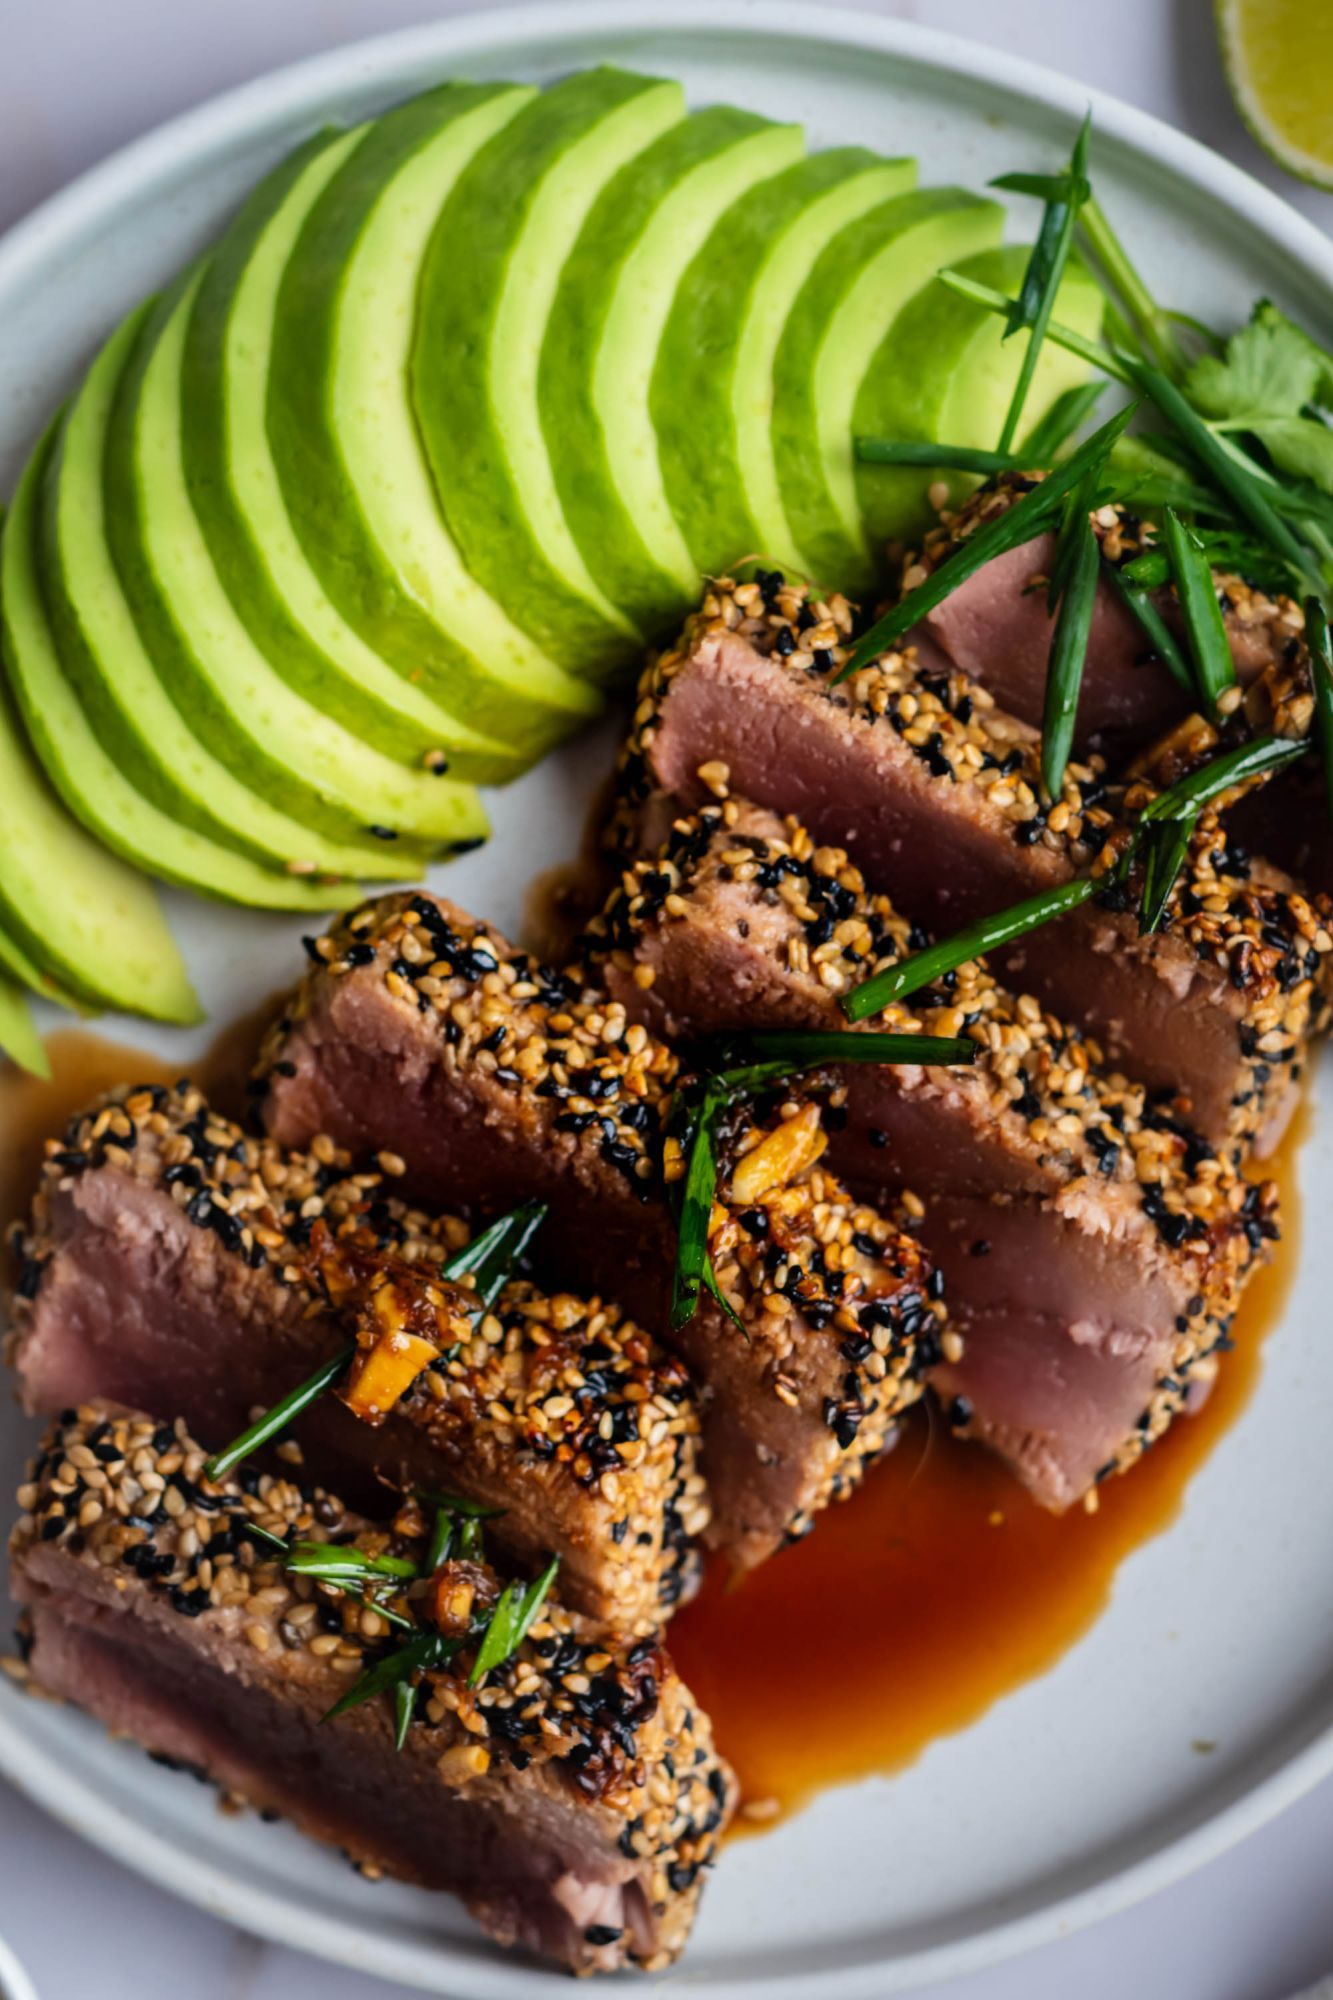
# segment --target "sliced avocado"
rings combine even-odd
[[[1028,337],[1025,332],[1004,340],[1002,321],[932,277],[899,314],[866,373],[857,396],[852,428],[859,435],[993,448],[999,436]],[[873,545],[917,535],[936,515],[926,496],[935,481],[945,479],[955,500],[978,483],[964,474],[942,469],[857,464],[857,487],[863,520]],[[1029,429],[1064,390],[1087,378],[1087,366],[1048,340],[1043,346],[1025,406],[1024,425]],[[1085,266],[1070,263],[1059,294],[1054,316],[1092,339],[1101,328],[1101,295]],[[1014,244],[985,251],[963,261],[959,268],[974,279],[1011,295],[1018,289],[1030,251]]]
[[[26,957],[49,971],[60,984],[86,1003],[183,1024],[201,1019],[201,1010],[151,884],[109,853],[72,818],[50,788],[30,748],[7,688],[0,682],[0,924]]]
[[[552,662],[468,572],[440,512],[408,393],[417,279],[431,229],[461,173],[484,144],[535,95],[529,87],[457,84],[418,97],[373,123],[334,174],[302,229],[284,272],[274,320],[267,413],[270,441],[289,512],[311,566],[342,615],[372,648],[468,726],[504,741],[514,774],[601,707],[596,692]]]
[[[551,657],[575,673],[598,675],[625,664],[641,642],[635,628],[601,593],[565,521],[541,431],[536,383],[541,346],[561,270],[593,203],[613,175],[686,112],[681,86],[605,68],[576,74],[540,94],[490,140],[460,179],[436,223],[422,271],[412,369],[415,406],[441,506],[469,570]]]
[[[8,978],[0,977],[0,1052],[8,1056],[17,1066],[42,1079],[50,1078],[50,1065],[40,1037],[33,1022],[22,987]]]
[[[76,1012],[90,1011],[90,1003],[74,995],[34,961],[32,957],[17,944],[13,936],[0,927],[0,969],[35,995]]]
[[[269,909],[316,910],[351,906],[363,893],[356,882],[328,883],[271,869],[176,822],[135,791],[97,739],[62,668],[42,597],[35,559],[38,499],[53,438],[47,437],[24,469],[0,546],[0,596],[9,682],[31,740],[49,779],[75,816],[113,852],[152,875],[226,900]],[[0,940],[0,964],[6,961]]]
[[[848,147],[818,153],[795,164],[732,204],[719,221],[678,287],[654,366],[651,405],[666,492],[697,568],[716,575],[745,554],[764,552],[749,498],[752,484],[759,489],[758,509],[771,517],[778,507],[770,437],[773,356],[783,327],[811,266],[831,237],[857,216],[913,186],[915,162],[881,159],[865,149]]]
[[[385,879],[417,872],[420,852],[395,844],[337,842],[302,825],[239,780],[193,735],[160,679],[142,640],[107,544],[108,502],[103,480],[104,444],[119,377],[152,308],[151,302],[130,315],[95,360],[61,425],[43,484],[38,550],[42,588],[63,667],[96,739],[133,786],[170,818],[283,872],[333,874]]]
[[[590,212],[564,268],[543,344],[539,381],[542,427],[566,518],[589,569],[608,598],[646,634],[660,632],[698,593],[698,567],[671,510],[662,475],[650,403],[653,369],[678,284],[721,216],[735,202],[800,156],[803,144],[799,128],[774,125],[748,112],[719,106],[693,115],[661,137],[610,180]]]
[[[856,394],[898,311],[939,268],[996,241],[1004,223],[1000,206],[957,189],[943,188],[904,194],[846,225],[819,255],[793,306],[774,358],[772,441],[784,519],[760,522],[764,547],[829,585],[856,593],[869,586],[875,571],[859,516],[852,441]]]
[[[181,715],[233,773],[303,824],[338,839],[357,840],[376,830],[421,847],[474,841],[488,830],[479,800],[472,787],[395,761],[362,743],[290,687],[258,650],[222,586],[189,498],[181,458],[181,362],[198,273],[162,301],[150,317],[119,381],[107,436],[108,541],[147,648]]]
[[[371,747],[394,759],[416,764],[443,759],[456,777],[490,778],[512,767],[512,754],[498,741],[466,727],[383,659],[339,614],[306,558],[288,515],[268,441],[265,401],[274,316],[283,270],[309,209],[360,136],[320,133],[262,182],[211,255],[189,321],[181,372],[182,452],[191,501],[216,569],[237,614],[266,658],[292,689]]]

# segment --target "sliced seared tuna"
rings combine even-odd
[[[1042,1503],[1063,1508],[1109,1472],[1126,1469],[1209,1378],[1244,1281],[1277,1229],[1273,1193],[1244,1182],[1208,1144],[1145,1102],[1143,1089],[1103,1070],[1094,1047],[1025,998],[1008,993],[975,961],[884,1011],[867,1029],[971,1036],[981,1053],[971,1068],[847,1067],[829,1157],[846,1180],[870,1201],[925,1197],[920,1234],[942,1270],[956,1333],[948,1335],[932,1381],[972,1434],[1000,1449]],[[778,1028],[845,1029],[837,998],[869,973],[897,962],[913,948],[910,928],[883,895],[871,895],[843,850],[818,846],[799,825],[731,800],[678,823],[663,853],[632,867],[587,942],[608,987],[654,1030],[683,1038]]]
[[[517,1650],[467,1686],[477,1651],[473,1613],[495,1602],[502,1579],[488,1563],[453,1563],[392,1599],[406,1633],[353,1597],[293,1574],[269,1538],[308,1539],[425,1564],[422,1517],[372,1531],[331,1494],[271,1477],[214,1485],[204,1477],[204,1450],[184,1428],[96,1403],[67,1413],[48,1435],[19,1495],[23,1514],[12,1541],[13,1585],[29,1619],[28,1673],[38,1688],[76,1703],[156,1755],[198,1769],[232,1796],[341,1848],[363,1869],[458,1894],[494,1938],[545,1954],[580,1972],[665,1966],[681,1951],[734,1800],[734,1780],[714,1750],[709,1725],[656,1641],[591,1636],[550,1596]],[[420,1646],[431,1633],[465,1635],[451,1659],[422,1671],[400,1753],[389,1694],[325,1719],[366,1670],[406,1643]]]
[[[369,1160],[387,1147],[403,1165],[410,1190],[433,1205],[470,1204],[486,1213],[536,1195],[552,1209],[533,1251],[552,1279],[613,1294],[684,1356],[699,1390],[713,1540],[744,1564],[759,1561],[849,1487],[891,1437],[895,1415],[920,1394],[917,1338],[937,1325],[940,1308],[926,1293],[931,1269],[916,1244],[888,1221],[857,1206],[818,1161],[751,1202],[728,1202],[726,1175],[713,1211],[713,1261],[744,1332],[710,1299],[686,1328],[670,1333],[668,1306],[675,1243],[662,1164],[667,1116],[680,1065],[672,1051],[629,1018],[622,1002],[540,967],[445,901],[417,893],[373,903],[318,941],[316,965],[267,1044],[261,1067],[268,1129],[285,1144],[306,1144],[321,1133]],[[730,1133],[731,1154],[758,1144],[797,1102]]]
[[[623,849],[653,852],[677,810],[731,791],[777,811],[794,813],[817,840],[845,847],[873,885],[887,889],[904,915],[942,934],[1067,881],[1118,851],[1152,789],[1145,784],[1111,786],[1094,767],[1070,765],[1060,800],[1042,805],[1036,732],[997,709],[989,692],[955,672],[931,674],[907,654],[890,653],[838,686],[831,678],[846,655],[849,615],[841,602],[811,608],[801,588],[717,585],[675,649],[649,666],[622,769],[622,798],[611,831]],[[1280,873],[1252,866],[1214,817],[1201,824],[1160,932],[1144,937],[1122,891],[1086,904],[995,955],[1002,976],[1095,1037],[1114,1063],[1176,1101],[1176,1109],[1212,1141],[1241,1141],[1280,1130],[1280,1104],[1255,1097],[1261,1070],[1290,1060],[1326,1006],[1315,980],[1331,944],[1326,905],[1313,905]]]
[[[356,1316],[355,1289],[374,1276],[402,1287],[437,1274],[441,1259],[467,1241],[457,1218],[431,1220],[404,1205],[383,1169],[356,1174],[327,1141],[313,1155],[289,1154],[214,1114],[195,1088],[122,1090],[51,1143],[31,1218],[21,1240],[12,1350],[27,1407],[48,1414],[95,1394],[176,1411],[208,1446],[218,1448],[348,1343]],[[420,1371],[383,1422],[364,1422],[337,1393],[324,1395],[293,1425],[287,1450],[374,1512],[395,1505],[394,1489],[446,1489],[504,1511],[495,1519],[495,1545],[522,1566],[559,1554],[567,1602],[626,1630],[655,1627],[698,1580],[695,1538],[707,1522],[695,1401],[683,1366],[609,1302],[546,1294],[519,1280],[483,1315],[459,1314],[448,1353]]]

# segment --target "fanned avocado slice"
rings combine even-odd
[[[867,371],[857,398],[853,423],[855,434],[992,448],[997,442],[1027,342],[1026,331],[1004,340],[1002,321],[933,277],[902,310]],[[942,477],[955,499],[978,482],[955,471],[858,463],[856,474],[862,517],[873,544],[913,537],[935,517],[926,493]],[[1088,366],[1048,340],[1043,346],[1025,406],[1024,428],[1029,430],[1062,392],[1087,378]],[[1100,330],[1101,294],[1085,267],[1070,263],[1055,306],[1055,317],[1093,339]],[[959,267],[974,279],[1011,295],[1018,290],[1030,250],[1011,244],[965,259]]]
[[[74,1012],[88,1012],[91,1004],[70,992],[16,943],[13,936],[0,927],[0,969],[36,996],[47,999]]]
[[[231,771],[301,823],[341,841],[375,836],[445,847],[478,839],[487,829],[479,799],[471,787],[395,761],[362,743],[291,688],[256,646],[220,581],[188,494],[181,457],[181,363],[189,317],[201,274],[196,272],[163,299],[150,317],[120,379],[107,436],[108,540],[147,649],[185,720]]]
[[[362,135],[321,133],[283,162],[256,190],[208,260],[189,319],[181,372],[182,451],[189,494],[218,576],[255,644],[290,687],[374,750],[412,765],[443,763],[457,777],[492,778],[512,768],[512,754],[501,742],[465,726],[371,648],[341,616],[309,564],[290,520],[269,445],[265,408],[273,322],[282,275],[303,223],[324,187]]]
[[[770,438],[773,359],[782,330],[811,267],[829,239],[856,217],[913,186],[915,162],[883,159],[864,149],[847,147],[813,154],[737,200],[722,216],[677,288],[654,369],[651,406],[667,496],[697,568],[716,575],[749,553],[765,554],[756,518],[772,518],[779,509]]]
[[[336,171],[308,216],[284,272],[274,322],[267,413],[271,447],[291,519],[310,563],[341,614],[382,657],[468,726],[504,741],[516,773],[601,707],[595,690],[558,667],[513,621],[468,570],[441,514],[408,392],[417,280],[432,226],[462,173],[484,144],[536,94],[528,86],[451,84],[411,101],[373,123]]]
[[[103,477],[106,434],[120,374],[152,308],[151,302],[129,315],[95,360],[60,427],[42,488],[38,550],[41,584],[62,664],[94,735],[134,788],[169,818],[280,871],[391,879],[418,871],[426,857],[400,843],[338,842],[301,824],[238,779],[192,732],[164,686],[145,647],[108,546],[108,503]]]
[[[200,1020],[201,1010],[151,884],[93,840],[69,814],[49,786],[28,743],[8,689],[0,683],[0,923],[29,961],[48,969],[58,983],[86,1003],[182,1024]]]
[[[653,369],[678,284],[723,213],[751,190],[792,164],[804,150],[801,131],[720,106],[700,112],[673,128],[612,178],[592,208],[562,274],[542,350],[539,385],[544,436],[568,525],[601,589],[644,633],[654,634],[675,619],[698,592],[698,568],[665,492],[650,404]]]
[[[774,361],[772,443],[784,518],[761,522],[764,547],[822,581],[855,593],[870,586],[876,569],[860,520],[853,456],[853,419],[857,392],[898,311],[938,269],[997,241],[1004,223],[1001,207],[959,189],[943,188],[904,194],[846,225],[824,248],[800,291],[778,345]]]
[[[542,92],[492,138],[463,174],[436,222],[422,271],[412,377],[415,406],[441,506],[470,571],[552,658],[576,674],[612,671],[632,658],[640,636],[601,592],[565,521],[541,430],[536,386],[540,349],[560,273],[593,203],[619,169],[685,114],[680,85],[603,68],[576,74]]]
[[[33,1022],[22,986],[0,975],[0,1051],[28,1073],[43,1079],[50,1078],[50,1066],[40,1037]]]
[[[356,882],[336,884],[264,868],[250,858],[172,820],[135,790],[96,738],[62,667],[42,597],[35,559],[37,502],[52,441],[49,435],[24,469],[0,547],[0,590],[9,680],[30,738],[48,777],[74,815],[112,851],[151,875],[222,899],[263,908],[310,911],[352,906],[364,893]],[[0,938],[0,963],[8,962]]]

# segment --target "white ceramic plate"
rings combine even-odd
[[[1309,1228],[1300,1281],[1251,1408],[1193,1483],[1182,1519],[1122,1569],[1109,1612],[1052,1673],[1005,1699],[967,1733],[939,1742],[905,1775],[832,1792],[778,1831],[728,1852],[675,1985],[701,2000],[755,1990],[825,2000],[882,1995],[990,1962],[1157,1889],[1242,1836],[1333,1768],[1333,1362],[1326,1335],[1333,1238]],[[814,145],[855,141],[921,156],[922,179],[980,183],[996,172],[1062,156],[1089,94],[1043,71],[906,25],[761,0],[568,0],[560,7],[489,13],[343,50],[236,92],[135,145],[45,206],[0,247],[0,492],[7,492],[36,431],[122,310],[180,266],[270,162],[327,118],[353,119],[449,74],[545,79],[602,59],[681,76],[695,101],[726,100],[806,123]],[[488,2000],[567,1990],[555,1975],[493,1953],[450,1900],[364,1883],[288,1830],[220,1817],[209,1793],[163,1773],[74,1714],[26,1701],[0,1689],[0,1765],[39,1801],[151,1878],[259,1932],[430,1990]],[[1318,330],[1333,318],[1333,249],[1310,225],[1226,163],[1143,115],[1094,95],[1098,189],[1164,298],[1225,324],[1267,293]],[[547,763],[497,802],[493,845],[447,871],[450,893],[512,929],[532,869],[571,853],[611,742],[606,732]],[[297,967],[297,924],[171,900],[215,1023],[252,1005]],[[1333,1187],[1329,1131],[1322,1125],[1302,1161],[1307,1206],[1316,1215]],[[188,1062],[201,1040],[112,1023],[111,1030]],[[13,1469],[27,1440],[7,1415],[6,1464]]]

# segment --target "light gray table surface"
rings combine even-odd
[[[456,11],[444,0],[116,0],[0,0],[0,229],[116,147],[193,104],[275,66],[352,39]],[[946,2000],[1279,2000],[1333,1967],[1333,1780],[1227,1856],[1165,1894],[1029,1957],[931,1990]],[[42,2000],[96,1994],[99,2000],[304,2000],[389,2000],[402,1990],[266,1945],[166,1896],[90,1848],[18,1795],[0,1785],[0,1927],[28,1966]],[[864,7],[973,38],[1037,60],[1123,97],[1207,142],[1281,191],[1322,227],[1333,230],[1333,199],[1286,180],[1249,140],[1229,103],[1212,37],[1210,0],[890,0],[860,0]]]

